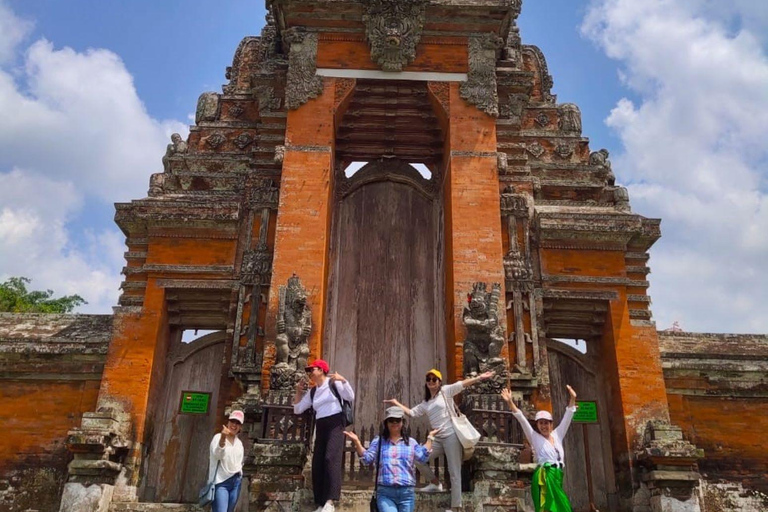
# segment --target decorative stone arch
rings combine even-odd
[[[434,173],[431,179],[424,178],[412,165],[401,160],[389,159],[381,159],[367,164],[350,177],[346,178],[342,174],[339,178],[337,189],[337,199],[342,200],[362,187],[372,183],[388,181],[408,185],[414,189],[425,198],[429,200],[435,199],[436,193],[436,180]]]
[[[554,85],[554,81],[549,71],[545,55],[539,47],[534,45],[523,45],[522,50],[524,59],[524,65],[527,70],[534,71],[536,75],[534,85],[534,91],[532,95],[532,100],[552,104],[556,103],[556,97],[551,92]]]

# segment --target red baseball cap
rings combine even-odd
[[[322,370],[326,375],[329,371],[329,366],[327,362],[321,359],[316,359],[316,360],[312,362],[312,363],[305,367],[305,369],[318,368]]]

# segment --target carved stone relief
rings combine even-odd
[[[209,136],[205,140],[206,144],[213,149],[216,149],[226,142],[226,137],[220,132],[215,132]]]
[[[235,138],[233,142],[239,149],[243,150],[255,140],[250,134],[246,133],[242,133],[237,137]]]
[[[416,58],[416,48],[420,40],[425,20],[425,10],[429,0],[364,0],[365,12],[363,16],[366,32],[366,37],[371,48],[371,59],[384,71],[399,72]]]
[[[473,285],[473,291],[467,295],[468,304],[463,308],[462,321],[467,331],[466,338],[463,343],[464,357],[464,378],[474,377],[486,371],[495,371],[496,375],[491,379],[478,384],[481,393],[497,393],[506,383],[507,374],[506,363],[500,355],[505,342],[504,327],[500,325],[499,310],[499,303],[501,296],[501,285],[497,283],[493,284],[490,292],[488,292],[486,283],[478,282]]]
[[[494,117],[499,117],[499,102],[496,77],[496,61],[497,51],[501,48],[503,41],[496,34],[488,33],[469,38],[469,71],[467,80],[460,85],[460,94],[462,98],[479,109]]]
[[[541,112],[536,116],[535,120],[536,124],[541,127],[544,128],[548,127],[550,124],[550,117],[546,114],[547,113]]]
[[[582,121],[580,109],[577,105],[570,103],[566,103],[558,107],[559,120],[558,124],[560,129],[564,132],[578,134],[582,133]]]
[[[254,210],[264,208],[268,208],[274,210],[278,209],[279,197],[279,187],[271,179],[263,179],[258,182],[252,191],[248,203],[249,207]]]
[[[272,256],[265,244],[261,244],[254,249],[245,250],[241,267],[241,284],[248,286],[252,286],[264,284],[269,284],[271,274]]]
[[[537,158],[540,158],[546,151],[544,147],[538,142],[533,143],[526,146],[526,150],[532,155]]]
[[[323,78],[316,75],[317,46],[318,42],[317,34],[303,32],[297,29],[289,29],[283,34],[283,39],[286,44],[290,45],[289,62],[285,97],[286,107],[292,110],[298,108],[311,99],[320,96],[323,91]]]
[[[219,114],[219,94],[212,92],[207,92],[200,95],[197,105],[195,119],[196,124],[203,122],[208,122],[217,121]]]
[[[275,390],[292,390],[299,379],[303,377],[309,353],[308,339],[312,329],[312,319],[305,289],[301,284],[299,277],[293,275],[288,281],[287,286],[279,286],[279,301],[277,318],[276,355],[276,362],[271,371],[271,378],[270,389]]]
[[[589,165],[593,167],[596,173],[605,180],[608,186],[615,186],[615,176],[612,170],[612,166],[609,157],[609,153],[607,149],[603,149],[591,153],[589,159]]]
[[[573,146],[569,144],[564,143],[562,144],[558,144],[555,150],[555,154],[559,157],[563,159],[568,159],[574,154],[574,150]]]

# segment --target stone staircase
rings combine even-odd
[[[195,504],[153,503],[135,502],[112,503],[108,512],[210,512],[210,507],[201,507]],[[343,490],[340,502],[336,508],[336,512],[369,512],[369,504],[372,494],[372,490]],[[450,505],[450,495],[448,491],[436,493],[416,493],[416,501],[415,512],[438,512],[446,510]],[[290,512],[313,512],[316,508],[312,501],[311,491],[303,489],[296,492]],[[475,505],[478,498],[476,493],[463,493],[464,510],[472,511],[476,509]],[[249,512],[242,501],[236,512]],[[527,509],[523,507],[518,511],[522,512]],[[503,508],[505,512],[511,509]]]

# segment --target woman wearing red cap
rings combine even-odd
[[[562,486],[564,474],[564,459],[565,455],[562,442],[567,432],[576,409],[576,392],[568,384],[567,389],[570,395],[570,400],[562,419],[557,428],[552,429],[553,417],[548,411],[541,410],[536,413],[535,418],[536,432],[520,409],[513,403],[511,390],[504,388],[501,393],[502,397],[507,403],[523,429],[525,435],[534,450],[537,468],[532,477],[532,496],[536,512],[544,511],[551,512],[571,512],[572,508]]]
[[[310,408],[314,409],[316,421],[316,433],[312,466],[312,477],[314,500],[317,507],[316,512],[334,512],[335,508],[333,502],[340,500],[344,440],[344,420],[342,410],[342,400],[354,402],[354,392],[346,379],[337,373],[330,373],[327,361],[317,359],[305,368],[307,376],[314,387],[313,392],[306,392],[307,386],[306,380],[302,379],[297,383],[294,401],[294,414],[301,414]]]
[[[445,454],[447,461],[451,484],[451,510],[461,508],[461,466],[463,458],[463,451],[462,446],[453,428],[449,406],[453,408],[453,397],[461,392],[466,388],[476,383],[493,377],[494,372],[486,372],[473,378],[458,381],[453,384],[442,386],[442,373],[436,369],[432,369],[426,374],[425,391],[425,398],[423,402],[411,409],[394,399],[387,400],[383,402],[402,408],[410,417],[429,416],[430,428],[439,430],[433,441],[433,449],[430,460],[440,455]],[[431,483],[420,490],[423,492],[435,492],[442,491],[442,486],[428,464],[417,464],[418,469]]]

